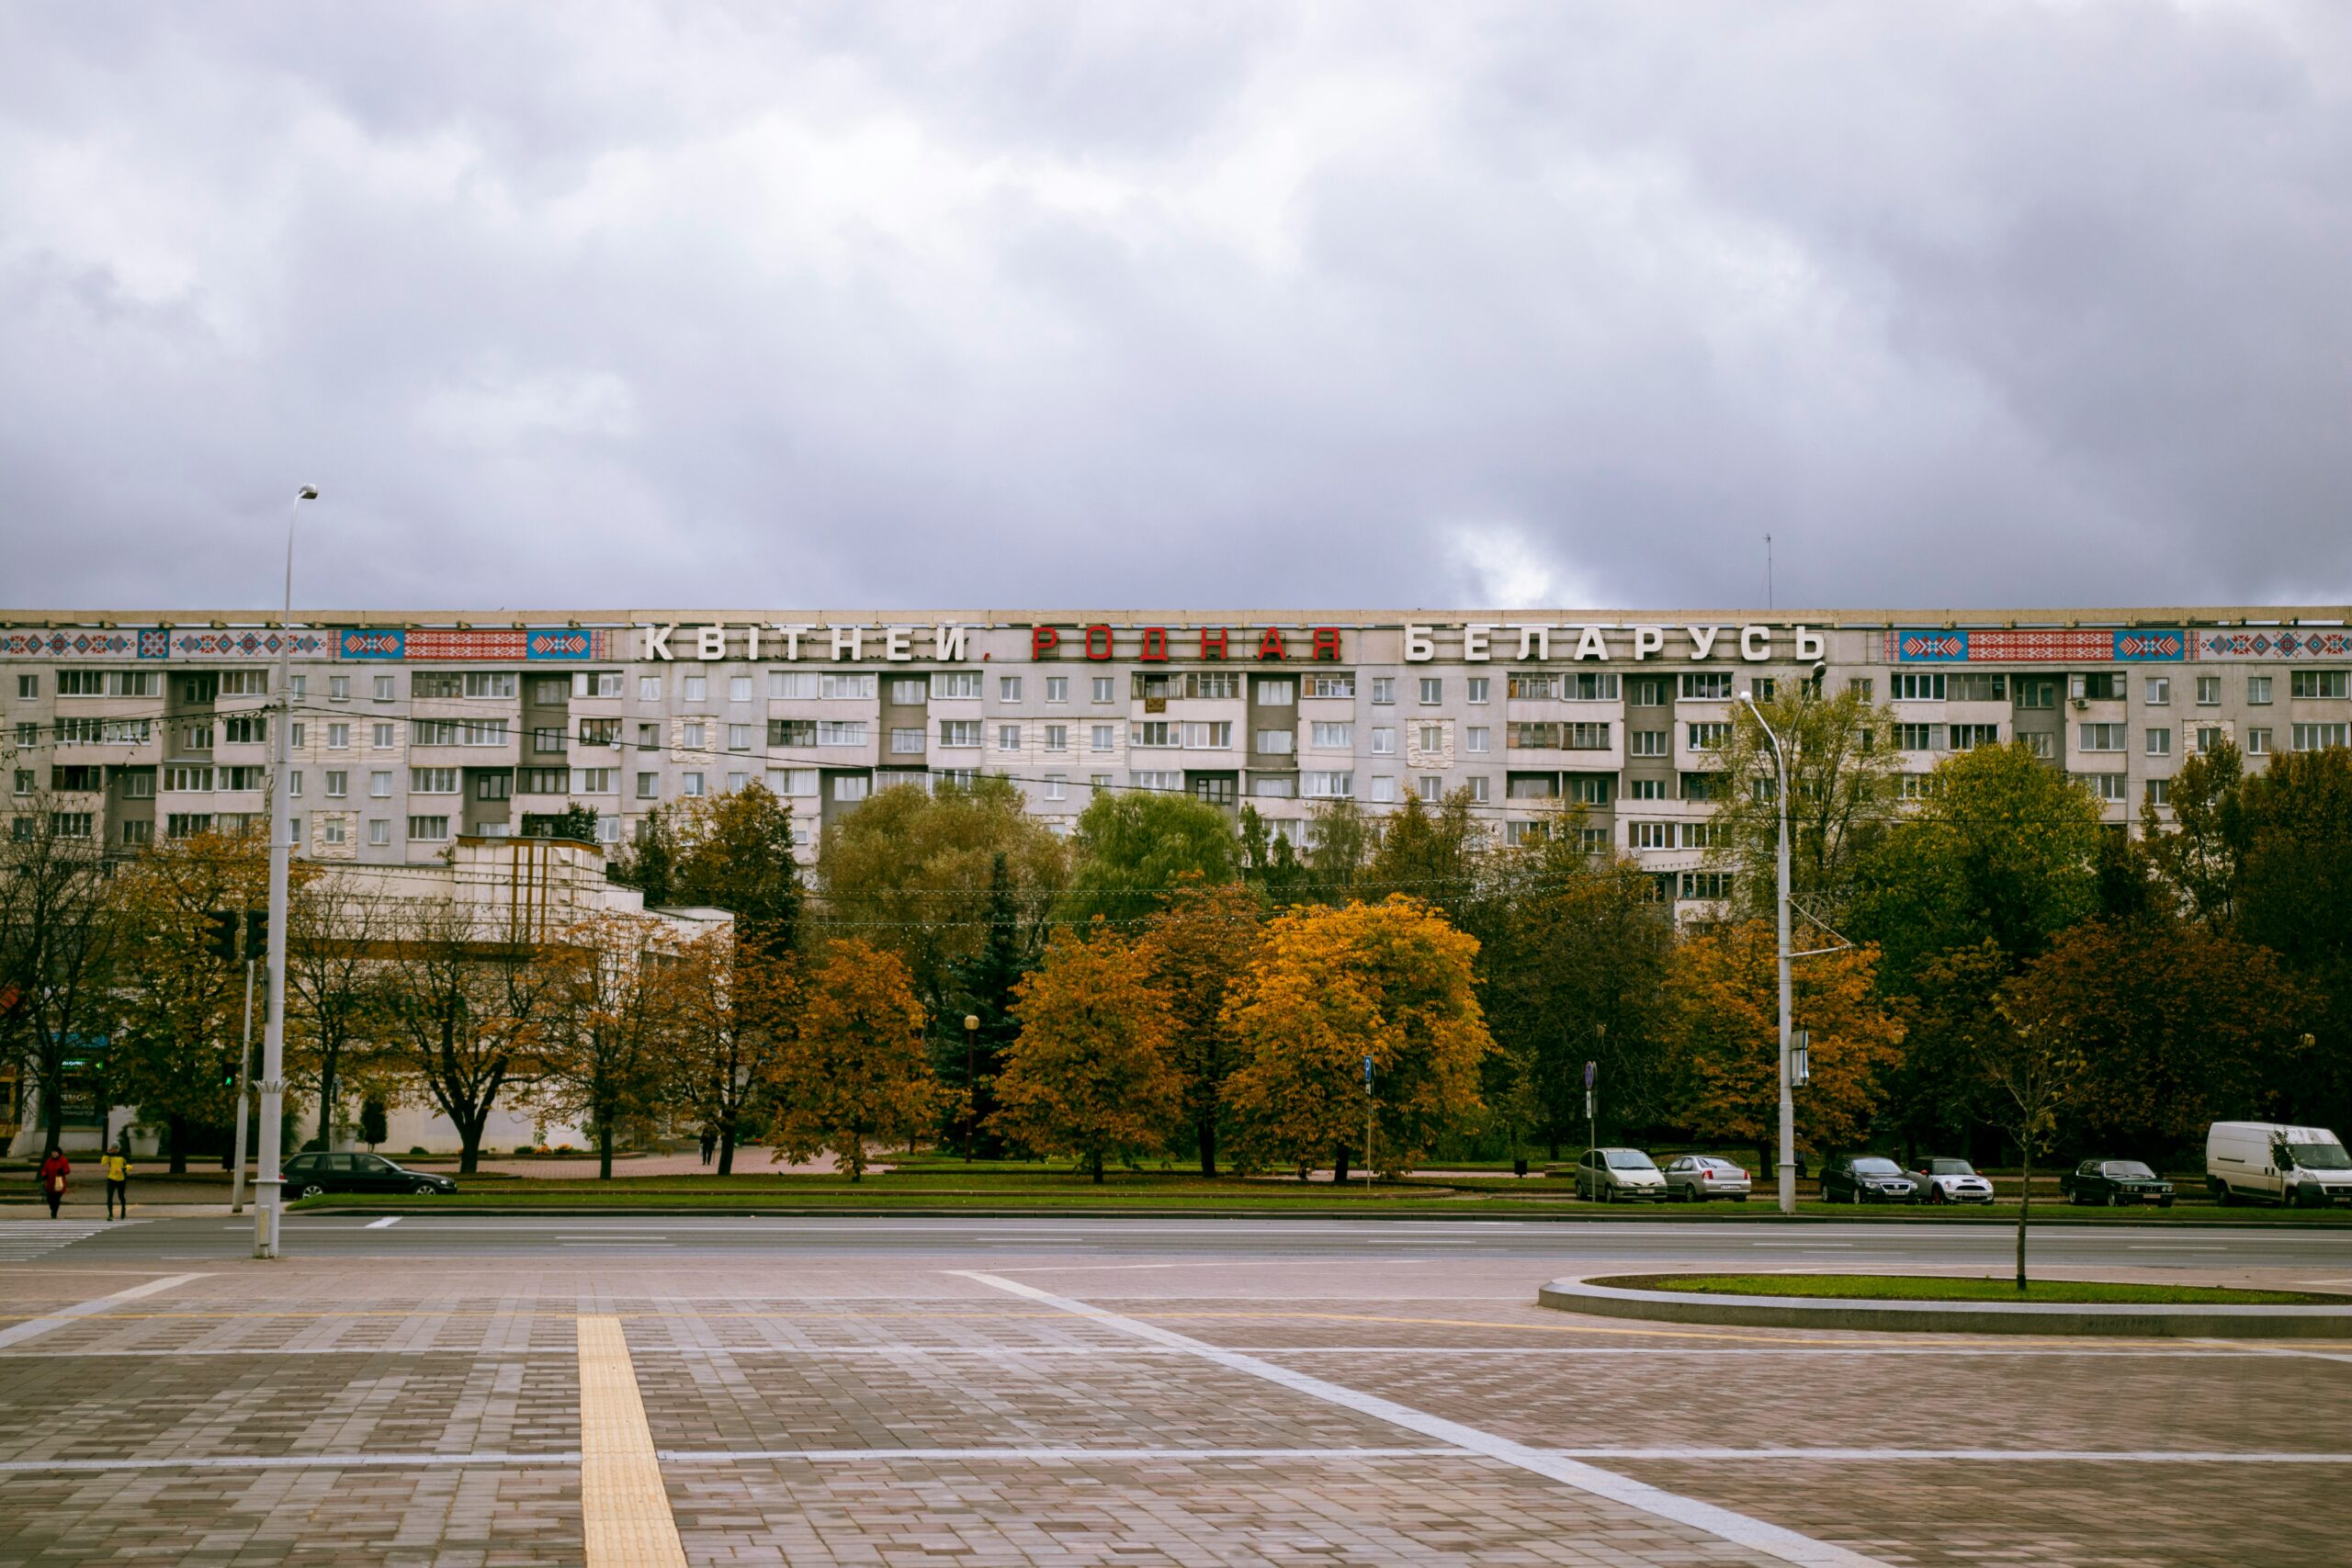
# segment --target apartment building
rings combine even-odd
[[[529,835],[571,806],[592,808],[607,844],[626,839],[658,804],[763,783],[793,803],[808,854],[820,829],[882,788],[1001,773],[1059,831],[1102,790],[1181,790],[1233,808],[1247,801],[1279,832],[1300,841],[1318,803],[1351,798],[1374,814],[1465,789],[1497,841],[1513,842],[1564,799],[1585,806],[1590,846],[1634,853],[1680,899],[1711,900],[1724,890],[1703,865],[1717,781],[1711,764],[1740,693],[1819,677],[1833,690],[1858,684],[1892,708],[1902,769],[1922,774],[1951,750],[2018,739],[2089,784],[2117,824],[2165,799],[2182,759],[2227,737],[2250,757],[2346,743],[2352,608],[2327,606],[1990,612],[922,613],[560,612],[500,618],[444,613],[312,615],[287,634],[252,615],[24,614],[0,631],[0,717],[16,804],[116,848],[251,819],[266,810],[270,724],[289,724],[291,808],[301,854],[365,863],[437,863],[462,839]],[[291,692],[273,691],[281,637],[291,637]]]

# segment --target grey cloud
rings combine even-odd
[[[300,596],[348,607],[676,604],[1440,605],[1520,586],[1568,603],[1753,604],[1771,532],[1783,604],[2109,604],[2352,597],[2347,497],[2347,25],[2338,7],[2273,5],[1724,5],[1711,6],[806,6],[17,8],[0,17],[0,504],[16,605],[270,604],[284,496],[300,479],[322,485]]]

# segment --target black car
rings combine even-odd
[[[1821,1198],[1827,1202],[1912,1202],[1917,1201],[1917,1182],[1904,1173],[1894,1160],[1882,1156],[1856,1156],[1826,1163],[1820,1177]]]
[[[2160,1178],[2143,1162],[2126,1159],[2096,1158],[2086,1160],[2060,1178],[2060,1190],[2071,1203],[2083,1204],[2127,1205],[2148,1202],[2169,1208],[2175,1201],[2174,1184]]]
[[[447,1177],[408,1169],[375,1154],[307,1152],[294,1156],[286,1162],[283,1172],[286,1196],[297,1198],[330,1193],[413,1193],[421,1195],[450,1195],[458,1190],[457,1183]]]

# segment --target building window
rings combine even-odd
[[[1049,724],[1043,727],[1044,742],[1043,749],[1046,753],[1062,753],[1069,750],[1068,739],[1069,726],[1060,724]]]
[[[1942,673],[1899,672],[1891,676],[1891,698],[1895,701],[1942,701],[1947,697],[1946,675]],[[1686,695],[1690,694],[1687,689],[1690,677],[1686,677]]]
[[[2170,681],[2168,677],[2152,676],[2145,680],[2146,695],[2144,700],[2148,705],[2169,705]]]
[[[1627,798],[1642,800],[1661,800],[1667,797],[1664,780],[1654,778],[1637,778],[1627,781]]]
[[[1374,775],[1370,779],[1368,799],[1374,803],[1394,803],[1397,798],[1396,777],[1389,775]]]
[[[835,775],[833,783],[833,797],[837,802],[853,803],[865,800],[870,793],[870,781],[866,776],[856,774]]]
[[[1490,677],[1468,677],[1465,682],[1467,702],[1473,705],[1483,705],[1490,700]]]
[[[818,675],[812,671],[770,671],[769,675],[769,695],[772,700],[811,700],[820,698],[820,684]]]
[[[2102,802],[2122,802],[2128,798],[2126,775],[2119,773],[2081,774],[2083,781],[2090,790],[2095,798]]]
[[[1067,776],[1059,773],[1045,774],[1044,798],[1052,801],[1060,801],[1067,798]]]
[[[730,751],[749,751],[752,746],[753,727],[749,724],[729,724],[728,728],[728,747]]]
[[[874,673],[846,672],[827,672],[821,676],[820,685],[820,696],[826,700],[872,700],[876,696],[877,678]]]
[[[570,689],[569,683],[562,677],[541,677],[533,682],[533,701],[541,705],[560,705],[565,701]]]
[[[2251,728],[2246,732],[2246,752],[2248,756],[2265,756],[2270,754],[2272,750],[2272,730],[2267,728]]]
[[[1250,792],[1252,796],[1262,798],[1294,798],[1295,795],[1295,780],[1288,776],[1262,776],[1250,779]]]
[[[1091,679],[1091,702],[1098,704],[1106,704],[1115,700],[1114,679],[1108,676],[1097,676]]]
[[[411,770],[411,790],[412,794],[451,795],[458,793],[458,770],[453,767],[439,768],[416,768]],[[371,774],[371,794],[380,795],[390,795],[390,773]],[[372,781],[382,781],[384,787],[376,789]]]
[[[1355,695],[1355,681],[1352,673],[1317,673],[1307,677],[1307,696],[1314,698],[1333,698],[1352,699]]]
[[[1560,695],[1559,677],[1555,673],[1541,671],[1526,672],[1510,673],[1507,678],[1507,696],[1512,700],[1555,700]]]
[[[1566,780],[1566,797],[1578,804],[1598,807],[1607,807],[1611,800],[1611,775],[1604,774],[1569,774]]]
[[[636,776],[636,797],[641,800],[650,800],[659,798],[659,774],[655,772],[639,772]]]
[[[411,816],[408,819],[408,839],[413,841],[442,841],[448,838],[448,818],[445,816]]]
[[[816,742],[819,747],[864,747],[867,742],[867,724],[862,720],[853,721],[820,721],[817,726]]]
[[[2038,760],[2046,761],[2054,761],[2056,754],[2056,736],[2048,732],[2019,733],[2018,739],[2024,743],[2034,757]]]
[[[2200,675],[2196,678],[2196,701],[2199,705],[2218,705],[2221,700],[2221,678],[2217,675]]]
[[[1303,794],[1309,798],[1351,798],[1353,794],[1353,775],[1351,772],[1310,772],[1302,775]]]
[[[654,703],[662,700],[662,681],[660,675],[641,675],[639,682],[639,695],[641,702]]]
[[[610,768],[571,769],[570,793],[576,795],[612,795],[617,793],[617,770]]]
[[[922,755],[925,750],[925,732],[918,728],[895,728],[890,731],[889,750],[894,755]]]
[[[1965,750],[1999,744],[1999,732],[1997,724],[1962,724],[1950,726],[1951,749],[1954,750]]]
[[[567,748],[567,734],[562,728],[540,727],[532,729],[532,750],[537,755],[563,755]],[[435,727],[420,720],[416,726],[419,743],[428,741],[427,728]],[[448,728],[446,721],[440,721],[437,728]]]
[[[2078,750],[2085,752],[2120,752],[2126,748],[2126,727],[2117,723],[2086,724],[2078,725]]]
[[[687,674],[681,677],[682,700],[690,703],[701,703],[707,701],[707,677],[696,674]]]
[[[1442,677],[1423,677],[1419,680],[1419,701],[1421,705],[1436,705],[1442,703],[1443,682]]]
[[[1164,771],[1146,771],[1131,773],[1131,787],[1138,790],[1171,793],[1182,793],[1182,775],[1181,772]]]
[[[2345,723],[2298,724],[2291,726],[2292,750],[2301,752],[2347,746],[2347,732],[2352,727]]]
[[[513,776],[505,772],[481,773],[476,775],[476,798],[486,801],[503,800],[511,797]]]
[[[980,720],[969,719],[966,720],[942,720],[940,724],[940,745],[944,748],[978,748],[982,744]]]
[[[394,702],[396,695],[395,677],[389,675],[378,675],[373,678],[373,699],[380,703]]]
[[[414,673],[412,682],[412,696],[417,699],[459,698],[464,695],[465,688],[463,675],[455,671],[421,671]]]
[[[346,675],[330,675],[329,680],[329,701],[334,702],[347,702],[350,697],[350,678]]]
[[[571,770],[560,767],[526,767],[518,771],[518,786],[521,793],[526,795],[562,795],[568,792],[571,782]]]
[[[1673,848],[1673,824],[1669,822],[1632,821],[1627,823],[1627,847],[1636,850],[1665,850]]]
[[[893,705],[924,705],[928,699],[928,684],[922,677],[894,677],[888,682],[888,696]]]
[[[660,750],[659,727],[657,723],[641,723],[637,726],[637,748],[641,750]]]
[[[1295,739],[1295,732],[1287,729],[1264,729],[1256,732],[1253,750],[1262,754],[1287,755],[1294,752]]]
[[[1295,702],[1295,684],[1290,679],[1264,679],[1256,682],[1253,690],[1253,699],[1261,706],[1291,705]]]
[[[1688,747],[1692,751],[1713,750],[1729,739],[1731,725],[1727,722],[1694,722],[1687,725]],[[1936,729],[1941,727],[1897,727],[1925,729]]]
[[[1019,752],[1022,749],[1022,727],[1016,723],[1006,723],[998,725],[997,749],[1001,752]]]
[[[1045,679],[1045,699],[1048,704],[1067,703],[1069,699],[1069,678],[1065,676],[1049,676]]]
[[[1663,757],[1670,754],[1669,731],[1660,730],[1636,730],[1629,732],[1630,754],[1638,757]]]
[[[688,797],[698,797],[706,795],[705,775],[699,772],[690,772],[683,775],[682,793]]]
[[[2154,757],[2170,756],[2172,733],[2169,728],[2155,728],[2145,730],[2145,754]]]
[[[1680,874],[1680,897],[1685,900],[1701,900],[1714,901],[1727,899],[1731,896],[1733,878],[1731,873],[1686,871]]]
[[[2041,710],[2055,708],[2058,684],[2054,679],[2018,677],[2014,682],[2016,703],[2019,708]]]
[[[2290,671],[2290,697],[2301,699],[2345,698],[2347,693],[2347,671]]]
[[[754,695],[753,678],[747,674],[729,676],[729,701],[735,703],[746,703],[752,701]]]
[[[348,792],[348,773],[341,770],[326,770],[324,773],[324,793],[328,798],[345,798]]]
[[[17,699],[28,701],[37,699],[39,692],[39,678],[37,674],[19,674],[17,679]]]
[[[1464,749],[1467,753],[1485,754],[1490,751],[1491,729],[1486,726],[1469,726],[1464,728]]]
[[[1438,802],[1443,798],[1443,778],[1439,774],[1419,774],[1413,778],[1414,790],[1417,797],[1426,802]]]
[[[2267,675],[2254,675],[2247,678],[2247,702],[2253,705],[2267,705],[2273,701],[2273,677]]]
[[[1105,724],[1097,724],[1091,727],[1090,742],[1091,750],[1097,753],[1108,753],[1116,750],[1115,727]]]
[[[1016,675],[1000,676],[1000,700],[1008,703],[1019,703],[1023,698],[1023,677]]]
[[[1371,681],[1371,701],[1376,705],[1394,705],[1395,699],[1395,677],[1374,677]]]
[[[2007,677],[2005,673],[1962,673],[1950,674],[1946,691],[1950,700],[1966,702],[1986,702],[2007,700]],[[1759,697],[1765,694],[1760,689],[1763,683],[1759,682]]]
[[[1423,723],[1415,727],[1417,750],[1423,754],[1434,754],[1442,752],[1445,748],[1445,735],[1443,724],[1435,723]]]
[[[697,720],[689,720],[681,724],[681,750],[702,750],[706,748],[706,728],[704,722]]]
[[[1392,755],[1396,753],[1396,732],[1394,728],[1376,727],[1370,731],[1370,749],[1373,755]]]
[[[935,699],[962,700],[978,700],[981,694],[981,675],[977,671],[941,671],[931,678],[932,695]]]
[[[1729,700],[1734,696],[1733,675],[1728,671],[1690,671],[1680,675],[1680,696],[1689,700]],[[1937,690],[1939,697],[1941,676],[1937,676]]]
[[[1353,727],[1351,723],[1319,722],[1310,724],[1310,745],[1317,750],[1353,750]]]

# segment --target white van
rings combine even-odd
[[[2352,1204],[2352,1159],[2336,1135],[2328,1129],[2259,1122],[2216,1122],[2209,1130],[2207,1163],[2209,1188],[2221,1203],[2253,1201],[2299,1205]]]

